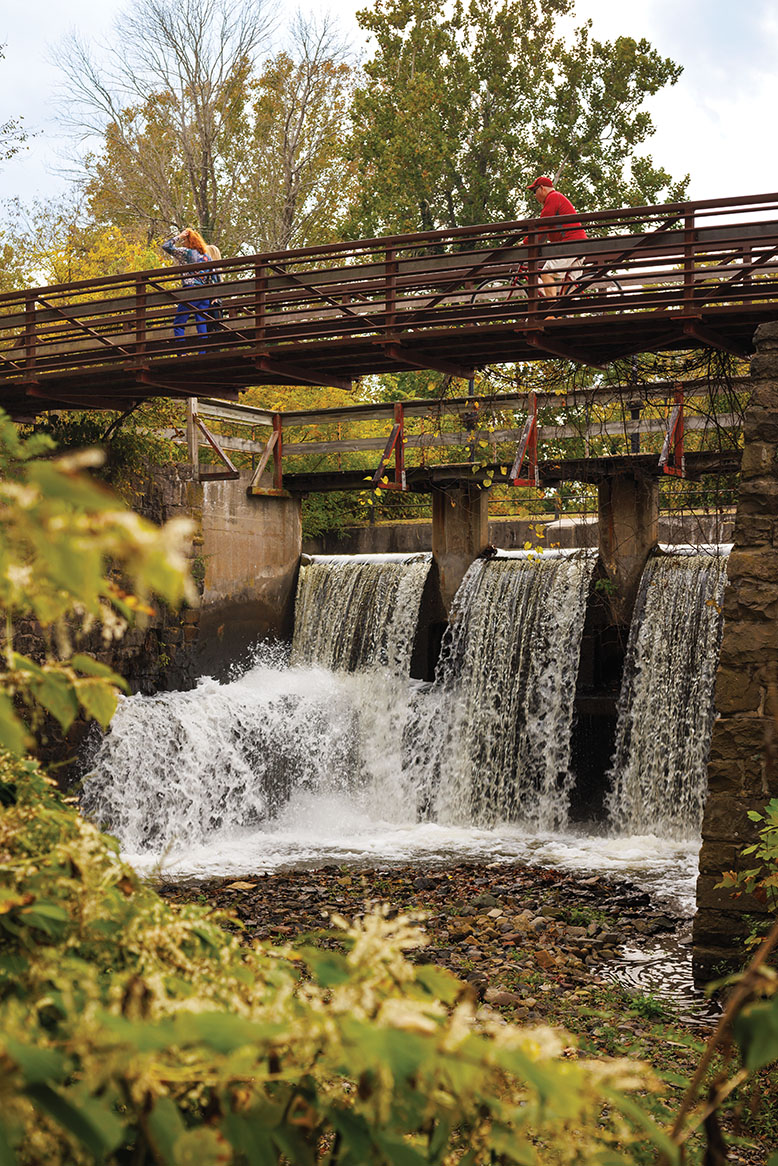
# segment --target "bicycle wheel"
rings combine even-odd
[[[528,300],[526,289],[511,276],[496,277],[482,281],[473,291],[470,302],[474,306],[493,303],[506,303],[512,301],[520,302]]]

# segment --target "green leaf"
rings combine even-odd
[[[16,1166],[17,1159],[7,1131],[1,1121],[0,1123],[0,1166]]]
[[[28,657],[24,655],[14,652],[12,655],[13,668],[23,671],[28,671],[39,676],[44,676],[44,671],[41,666]]]
[[[233,1148],[245,1156],[248,1166],[277,1166],[278,1157],[269,1132],[261,1127],[256,1117],[252,1121],[252,1116],[246,1117],[230,1114],[223,1120],[222,1127]]]
[[[64,471],[56,461],[38,461],[29,465],[27,473],[30,482],[37,484],[39,488],[48,498],[64,504],[70,508],[90,512],[102,512],[119,509],[119,503],[114,495],[85,475]]]
[[[80,1099],[76,1105],[62,1093],[43,1083],[29,1086],[26,1091],[28,1097],[62,1127],[70,1132],[96,1158],[100,1159],[119,1145],[124,1135],[124,1126],[110,1108],[93,1098]]]
[[[344,956],[337,952],[328,950],[306,947],[297,951],[309,969],[311,973],[321,986],[328,987],[338,986],[348,981],[350,974],[349,968]]]
[[[43,681],[35,686],[35,695],[40,704],[55,717],[65,732],[70,727],[78,713],[78,702],[70,680],[64,675],[53,672],[47,672]]]
[[[429,1160],[426,1154],[421,1153],[405,1142],[376,1133],[375,1141],[386,1156],[387,1160],[394,1166],[428,1166]]]
[[[354,1162],[364,1163],[369,1162],[374,1156],[374,1143],[369,1124],[363,1115],[349,1109],[337,1109],[331,1112],[330,1116],[334,1129],[341,1134],[343,1141],[343,1151],[346,1162],[351,1158]]]
[[[185,1132],[185,1126],[178,1108],[170,1098],[163,1097],[157,1099],[148,1117],[146,1126],[153,1150],[156,1158],[170,1164],[174,1162],[175,1145],[180,1136]]]
[[[231,1153],[227,1160],[224,1153],[228,1148],[222,1132],[217,1128],[200,1126],[185,1131],[175,1143],[173,1159],[174,1166],[218,1166],[234,1159]]]
[[[117,704],[117,694],[111,683],[96,679],[76,681],[75,689],[78,700],[88,715],[98,721],[103,728],[107,728],[116,710]]]
[[[32,1085],[50,1082],[60,1082],[65,1079],[66,1073],[65,1061],[61,1054],[54,1050],[23,1044],[9,1037],[4,1042],[8,1054],[20,1069],[27,1085]]]
[[[264,1024],[248,1021],[234,1014],[204,1012],[193,1014],[178,1014],[174,1023],[177,1042],[185,1044],[202,1043],[220,1053],[229,1054],[235,1050],[276,1036],[284,1030],[281,1024]]]
[[[515,1131],[510,1131],[494,1128],[490,1133],[490,1148],[505,1157],[508,1161],[516,1163],[520,1166],[537,1166],[538,1159],[534,1147],[524,1140],[520,1140]]]
[[[125,679],[107,665],[84,654],[75,654],[70,662],[74,669],[87,675],[105,679],[125,692],[129,692],[129,687]]]
[[[462,991],[462,984],[452,973],[445,969],[431,964],[419,966],[416,972],[416,982],[422,985],[433,998],[441,1000],[449,1005],[455,1001]]]
[[[315,1166],[315,1160],[313,1150],[298,1132],[288,1127],[282,1127],[274,1130],[272,1134],[273,1142],[281,1152],[296,1166]]]
[[[612,1103],[623,1115],[627,1117],[640,1129],[647,1133],[653,1144],[663,1151],[670,1165],[675,1166],[680,1162],[678,1146],[654,1121],[651,1117],[638,1103],[622,1094],[613,1090],[603,1089],[604,1094],[609,1097]]]
[[[778,1059],[778,995],[768,1002],[760,1002],[744,1008],[734,1021],[733,1031],[740,1048],[745,1067],[753,1072]]]
[[[13,754],[20,755],[25,751],[30,739],[23,722],[17,717],[10,698],[0,692],[0,747]]]
[[[70,921],[70,917],[67,911],[58,905],[42,901],[35,901],[32,905],[18,912],[25,925],[38,929],[54,939],[60,938],[64,933]]]

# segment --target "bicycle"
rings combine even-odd
[[[514,299],[518,301],[528,300],[528,268],[522,264],[513,271],[501,276],[494,276],[484,280],[476,286],[471,294],[470,301],[471,306],[477,306],[484,303],[506,303]],[[562,302],[573,296],[595,293],[607,296],[624,296],[623,287],[613,275],[596,272],[596,264],[583,262],[579,275],[571,280],[568,272],[562,282],[557,296],[548,298],[549,306]],[[595,272],[587,275],[586,267],[595,268]]]

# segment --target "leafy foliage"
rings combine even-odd
[[[611,42],[596,41],[587,22],[565,39],[560,22],[573,12],[572,0],[458,0],[445,14],[430,0],[377,0],[357,15],[363,29],[373,36],[376,46],[354,98],[351,149],[360,179],[350,229],[355,234],[425,230],[524,217],[538,213],[525,194],[526,184],[539,173],[554,174],[564,166],[563,188],[580,211],[656,202],[664,190],[674,200],[684,189],[648,157],[637,153],[654,131],[643,100],[679,78],[680,67],[657,53],[647,41],[622,36]]]
[[[31,761],[0,761],[0,1050],[5,1076],[0,1134],[7,1162],[53,1166],[93,1161],[174,1164],[321,1162],[348,1164],[624,1162],[634,1105],[624,1091],[654,1086],[642,1066],[618,1061],[592,1063],[570,1057],[563,1040],[549,1030],[521,1030],[477,1012],[467,988],[441,969],[409,963],[405,953],[422,940],[410,920],[373,913],[351,927],[338,920],[346,953],[309,946],[278,950],[246,947],[201,906],[171,907],[119,859],[116,844],[78,816]],[[673,1153],[658,1129],[640,1114],[638,1130]]]
[[[177,520],[158,530],[121,505],[115,496],[81,472],[101,462],[99,451],[91,450],[53,458],[51,438],[42,434],[22,439],[11,421],[0,410],[0,605],[5,619],[2,634],[3,669],[0,673],[0,747],[19,754],[30,744],[29,727],[45,710],[66,730],[80,712],[107,726],[115,708],[117,690],[124,682],[106,666],[82,654],[73,654],[72,633],[100,626],[108,642],[122,633],[127,621],[147,608],[152,592],[174,604],[195,596],[185,572],[184,546],[191,527],[186,520]],[[41,663],[14,650],[14,634],[22,619],[34,618],[49,635],[49,656]]]
[[[754,858],[759,865],[724,872],[716,888],[733,890],[736,895],[748,892],[771,914],[778,914],[778,798],[772,798],[763,812],[749,811],[748,816],[751,821],[758,825],[758,841],[744,848],[740,853],[744,860]],[[749,946],[754,946],[760,942],[759,935],[753,935],[746,941]]]

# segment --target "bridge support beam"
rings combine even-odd
[[[436,489],[432,495],[432,545],[433,557],[438,568],[443,603],[448,614],[455,593],[466,571],[476,557],[488,544],[488,491],[473,482]]]
[[[631,469],[606,476],[600,483],[598,489],[599,545],[601,558],[613,587],[610,603],[614,623],[625,627],[629,625],[640,579],[647,557],[658,540],[659,496],[659,483],[656,477],[648,477]]]
[[[761,811],[770,798],[778,796],[778,459],[778,325],[778,321],[760,325],[755,334],[756,353],[751,362],[751,391],[744,421],[744,444],[740,486],[724,602],[724,627],[715,693],[715,719],[708,764],[708,788],[702,831],[702,843],[693,936],[695,973],[707,980],[722,967],[743,962],[742,938],[750,930],[749,916],[763,914],[765,907],[745,893],[735,900],[728,890],[715,890],[723,871],[756,865],[753,860],[739,858],[742,847],[755,840],[755,826],[748,818],[748,810]]]

